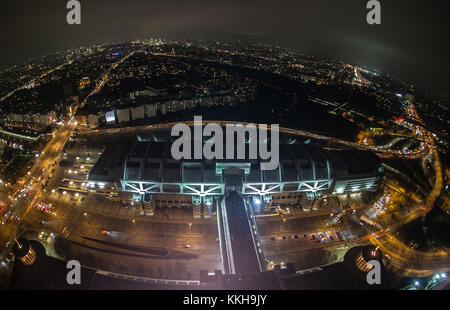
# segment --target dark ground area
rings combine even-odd
[[[444,247],[450,247],[450,215],[446,214],[439,206],[440,201],[438,201],[430,212],[415,220],[403,226],[399,232],[399,236],[402,241],[406,243],[413,242],[416,244],[418,250],[422,250],[426,251]]]

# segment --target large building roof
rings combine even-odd
[[[95,181],[113,181],[117,179],[135,181],[143,181],[167,183],[223,183],[220,167],[235,164],[245,168],[244,182],[252,183],[275,182],[292,182],[310,180],[344,179],[355,178],[369,174],[376,174],[381,164],[380,160],[374,153],[367,151],[345,150],[326,150],[312,144],[281,144],[279,149],[280,165],[274,170],[260,170],[261,159],[249,159],[246,151],[246,159],[232,160],[220,160],[190,159],[174,160],[171,154],[171,142],[137,141],[126,144],[107,146],[105,150],[90,173],[89,179]],[[224,146],[224,155],[226,150]]]

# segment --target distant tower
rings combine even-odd
[[[29,241],[23,238],[18,239],[20,240],[15,240],[15,243],[13,249],[15,256],[19,258],[21,262],[25,265],[31,265],[35,262],[36,258],[36,253],[34,249],[30,244]]]
[[[373,246],[369,246],[364,248],[363,249],[360,253],[356,259],[356,265],[360,270],[364,272],[368,272],[374,268],[374,265],[370,264],[369,261],[374,260],[381,260],[381,255],[380,251],[378,247],[376,248]]]
[[[365,281],[367,273],[373,269],[375,265],[368,263],[373,260],[378,262],[383,265],[382,261],[383,255],[380,249],[371,244],[366,246],[360,246],[352,248],[345,254],[344,259],[344,263],[353,276],[362,280]]]

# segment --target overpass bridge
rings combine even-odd
[[[259,241],[258,232],[252,209],[249,202],[240,193],[230,190],[218,204],[217,212],[220,247],[221,256],[225,274],[245,274],[266,271],[266,261]]]

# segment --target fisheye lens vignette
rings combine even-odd
[[[79,47],[28,60],[0,71],[0,227],[1,251],[0,282],[3,289],[190,290],[180,302],[195,305],[264,305],[271,297],[265,294],[231,295],[224,299],[196,295],[194,290],[448,290],[450,213],[448,185],[448,101],[386,72],[358,63],[336,60],[262,42],[240,40],[147,38]],[[385,21],[377,18],[378,1],[369,1],[367,23],[375,28]],[[83,19],[77,17],[77,1],[69,1],[67,23],[74,27],[83,25]]]

